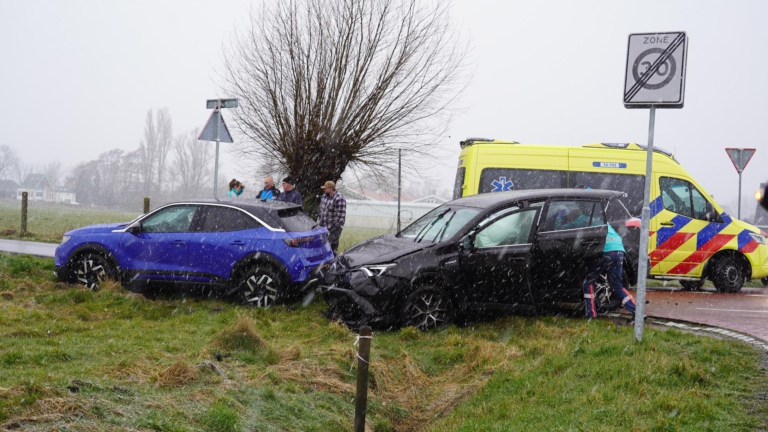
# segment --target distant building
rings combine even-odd
[[[11,180],[0,180],[0,198],[8,198],[12,199],[16,196],[17,190],[19,186],[15,181]]]
[[[32,173],[27,176],[22,184],[16,188],[16,199],[21,201],[23,192],[28,192],[28,200],[64,203],[76,203],[76,195],[73,190],[66,188],[54,188],[50,183],[44,174],[38,173]]]

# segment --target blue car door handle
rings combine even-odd
[[[186,243],[185,241],[181,240],[175,240],[171,243],[178,246],[185,245]]]
[[[235,240],[229,243],[230,245],[243,246],[245,245],[245,242],[240,240]]]

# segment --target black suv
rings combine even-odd
[[[563,302],[580,304],[583,300],[582,285],[588,265],[601,256],[609,222],[622,236],[626,251],[625,284],[635,284],[640,230],[627,223],[632,217],[619,200],[624,192],[576,189],[546,189],[475,195],[455,200],[439,206],[398,233],[380,236],[355,245],[336,258],[322,271],[320,287],[329,306],[329,315],[354,328],[367,324],[379,327],[414,326],[423,330],[447,326],[458,313],[476,311],[495,312],[536,312],[541,308]],[[611,295],[607,282],[603,280],[596,294],[598,307],[604,312],[620,305]]]

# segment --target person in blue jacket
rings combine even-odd
[[[636,308],[635,300],[626,288],[622,286],[623,259],[625,251],[621,237],[610,224],[606,224],[608,229],[602,257],[589,268],[587,276],[583,286],[586,314],[587,318],[593,318],[597,317],[597,310],[595,304],[595,286],[598,279],[604,272],[607,272],[608,281],[612,291],[621,301],[624,308],[634,316]]]
[[[271,176],[265,177],[265,186],[263,190],[259,194],[256,198],[262,201],[277,200],[279,197],[280,193],[279,189],[275,188],[274,180]]]

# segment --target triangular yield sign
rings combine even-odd
[[[217,141],[217,135],[220,142],[233,143],[233,140],[221,114],[220,110],[215,109],[209,118],[204,128],[198,137],[198,140],[211,141]],[[220,129],[219,126],[219,120],[220,122]]]
[[[742,172],[754,154],[757,149],[751,148],[727,148],[725,149],[738,173]]]

